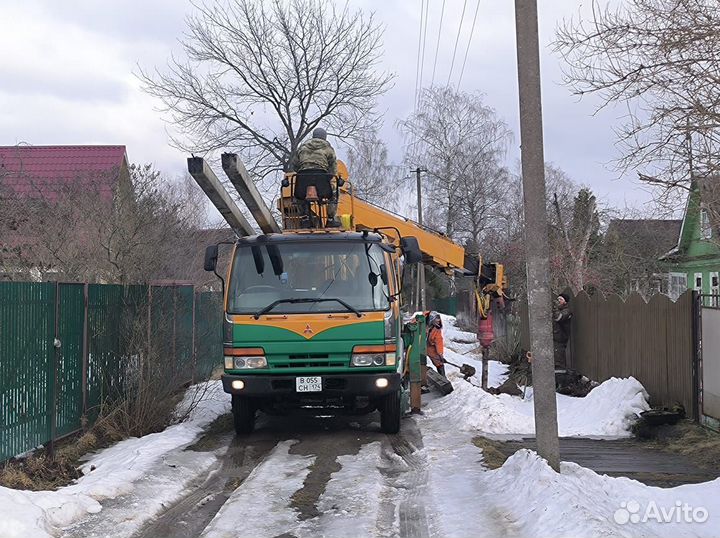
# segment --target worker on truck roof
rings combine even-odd
[[[327,212],[328,226],[338,226],[339,224],[336,219],[337,201],[334,197],[331,178],[337,174],[337,160],[335,151],[328,141],[325,129],[318,127],[312,132],[312,138],[299,146],[290,164],[291,169],[297,173],[299,177],[303,175],[310,176],[316,175],[316,180],[326,180],[328,189],[318,188],[319,199],[327,199]],[[298,198],[307,223],[308,225],[311,217],[310,210],[310,202],[304,199],[304,193]],[[330,197],[326,194],[330,192]]]

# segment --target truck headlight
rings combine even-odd
[[[396,363],[396,345],[380,345],[378,346],[356,346],[353,350],[351,361],[352,366],[361,367],[368,367],[373,366],[377,367],[384,366],[394,366]]]
[[[352,359],[352,365],[360,367],[367,366],[382,366],[386,365],[386,358],[384,354],[353,354]]]
[[[225,365],[226,369],[248,369],[267,368],[267,361],[265,356],[225,356]]]
[[[267,367],[267,360],[262,349],[248,348],[249,349],[237,348],[225,348],[224,365],[226,370],[241,369],[254,369]]]

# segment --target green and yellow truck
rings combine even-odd
[[[338,175],[332,180],[342,228],[326,228],[322,201],[315,201],[316,227],[302,230],[293,193],[295,177],[286,176],[278,206],[283,222],[282,229],[273,233],[269,217],[243,168],[240,175],[233,155],[232,172],[226,167],[225,154],[222,165],[266,233],[241,235],[232,246],[231,261],[224,279],[224,362],[223,389],[231,395],[235,430],[239,435],[252,432],[258,411],[273,414],[304,412],[319,415],[380,413],[382,432],[398,433],[401,417],[409,400],[408,360],[402,337],[401,291],[404,268],[421,261],[450,272],[468,273],[464,250],[446,237],[354,197],[344,165],[340,161]],[[217,272],[218,244],[207,248],[204,269]]]

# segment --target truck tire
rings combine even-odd
[[[381,418],[381,431],[388,434],[396,434],[400,431],[401,411],[401,394],[399,390],[397,392],[386,396],[383,401],[380,408]]]
[[[249,399],[234,395],[232,397],[232,408],[234,428],[237,435],[246,435],[252,432],[254,428],[255,422],[256,411],[255,407]]]

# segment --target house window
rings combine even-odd
[[[703,274],[701,273],[695,273],[694,276],[694,288],[696,292],[702,293],[703,287]]]
[[[720,280],[718,272],[710,272],[710,292],[712,296],[710,303],[712,307],[718,307],[720,303]]]
[[[705,209],[701,209],[700,215],[701,225],[701,238],[707,240],[712,238],[712,228],[709,217],[708,211]]]
[[[687,275],[684,273],[669,273],[669,279],[668,296],[674,301],[678,299],[687,289]]]

